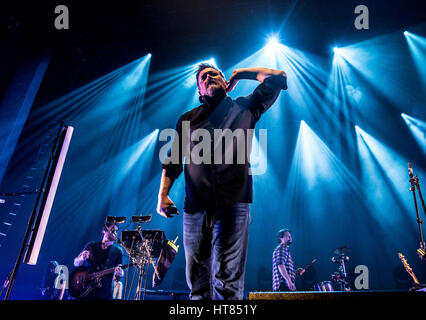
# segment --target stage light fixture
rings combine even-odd
[[[340,48],[339,48],[335,46],[333,49],[334,53],[336,54],[340,54],[341,52]]]
[[[217,65],[215,60],[212,56],[210,59],[201,61],[196,63],[193,65],[194,69],[196,69],[200,63],[206,63],[212,65],[217,68]]]
[[[276,52],[278,49],[280,44],[278,38],[275,36],[270,36],[268,39],[268,41],[266,47],[268,51],[272,52]]]
[[[404,113],[401,113],[401,116],[408,127],[412,135],[422,150],[423,150],[424,154],[426,154],[425,134],[426,134],[426,122],[420,120],[410,116]]]
[[[207,61],[208,63],[216,67],[217,69],[217,65],[215,60],[213,57],[208,60]]]
[[[407,31],[405,31],[402,33],[406,36],[408,36],[409,32]]]

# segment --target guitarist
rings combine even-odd
[[[74,260],[74,266],[77,267],[83,266],[87,267],[91,273],[100,271],[106,269],[116,267],[114,273],[118,277],[122,277],[124,273],[120,266],[122,263],[123,254],[120,247],[115,242],[118,228],[116,224],[106,222],[103,227],[102,232],[103,237],[101,241],[87,243],[83,250]],[[93,299],[110,300],[113,298],[112,287],[113,274],[109,274],[102,278],[100,287],[94,287],[89,294],[79,299]]]

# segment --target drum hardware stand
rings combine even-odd
[[[408,163],[408,168],[410,180],[409,178],[409,182],[412,184],[409,190],[412,191],[414,202],[416,213],[418,227],[419,231],[420,241],[420,247],[417,251],[417,252],[419,256],[422,260],[426,259],[426,255],[425,253],[426,249],[424,240],[421,226],[423,222],[420,218],[417,202],[416,193],[416,187],[418,192],[420,200],[422,204],[425,215],[426,215],[426,209],[425,204],[423,199],[417,174],[414,177],[413,170],[411,164],[412,163]]]
[[[158,277],[158,272],[154,261],[151,255],[152,248],[150,248],[149,244],[149,240],[144,238],[142,231],[141,224],[138,222],[137,231],[141,239],[141,245],[136,248],[135,250],[127,248],[126,244],[118,237],[116,235],[116,239],[120,246],[125,250],[129,257],[136,266],[138,270],[138,277],[136,291],[135,295],[134,300],[141,300],[142,294],[142,288],[143,278],[146,274],[145,267],[147,265],[152,264],[154,271]]]
[[[349,250],[350,248],[343,247],[335,250],[340,253],[337,255],[339,256],[331,258],[332,262],[340,264],[339,265],[338,271],[337,275],[336,273],[331,276],[332,281],[334,277],[337,280],[333,280],[339,282],[340,288],[341,286],[341,291],[350,291],[351,289],[348,285],[346,279],[348,275],[346,271],[345,261],[349,261],[349,257],[345,254],[345,250]]]
[[[152,245],[150,245],[150,240],[145,238],[142,231],[141,223],[150,222],[151,218],[151,215],[147,216],[133,216],[131,221],[137,223],[137,228],[136,230],[141,240],[139,246],[138,244],[134,250],[133,245],[136,238],[135,234],[132,238],[132,244],[130,250],[127,246],[126,243],[122,240],[114,233],[114,237],[117,242],[125,251],[130,259],[136,267],[138,271],[138,277],[136,291],[135,295],[134,300],[141,300],[142,292],[142,285],[144,276],[147,275],[147,271],[145,271],[145,267],[150,264],[152,264],[155,273],[159,278],[159,274],[153,258],[152,257]],[[107,217],[105,224],[106,228],[106,222],[120,223],[124,223],[125,217],[112,217]],[[144,290],[144,296],[146,291],[146,286]]]
[[[137,229],[138,233],[141,238],[142,242],[142,259],[140,259],[140,263],[138,264],[139,274],[137,285],[136,293],[135,296],[135,300],[141,300],[142,286],[143,276],[144,278],[145,272],[145,265],[148,265],[148,269],[149,268],[149,264],[152,264],[154,271],[157,275],[158,277],[158,272],[153,259],[152,260],[151,253],[152,249],[148,245],[149,240],[145,239],[142,233],[142,229],[140,223],[138,223]],[[145,294],[145,290],[147,289],[144,289],[144,296]]]

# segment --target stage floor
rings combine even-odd
[[[372,299],[388,299],[403,298],[401,299],[416,297],[424,294],[426,298],[426,292],[412,291],[408,292],[400,291],[353,291],[347,292],[341,291],[325,292],[305,291],[303,292],[251,292],[248,296],[248,300],[279,300],[298,301],[319,300],[323,301],[346,300],[362,300],[366,301]]]

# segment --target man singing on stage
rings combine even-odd
[[[186,278],[190,291],[190,298],[194,300],[203,299],[223,300],[228,299],[242,299],[244,292],[244,279],[248,237],[249,215],[249,205],[253,198],[249,159],[251,141],[243,140],[244,157],[241,162],[241,144],[238,140],[242,135],[246,137],[248,132],[253,129],[263,113],[275,102],[282,89],[286,89],[286,75],[283,71],[264,68],[256,68],[236,69],[227,82],[221,71],[214,66],[204,63],[199,65],[196,75],[197,84],[201,105],[182,115],[177,122],[175,137],[170,155],[178,154],[178,161],[163,162],[163,168],[156,212],[165,217],[171,217],[170,210],[174,204],[169,197],[170,188],[183,170],[184,165],[186,188],[186,194],[183,219],[183,235],[186,263]],[[233,99],[226,94],[234,88],[238,81],[244,79],[256,80],[261,83],[250,95]],[[231,142],[223,148],[222,142],[223,135],[217,140],[217,132],[232,132]],[[201,150],[200,145],[212,145],[213,152],[208,155],[206,150]],[[194,153],[212,161],[192,161]],[[185,144],[183,136],[186,134],[191,137]],[[200,131],[205,134],[199,136]]]

